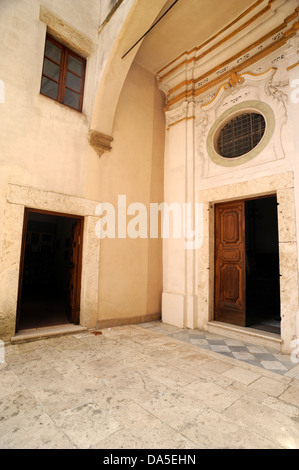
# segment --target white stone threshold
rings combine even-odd
[[[246,342],[257,344],[257,345],[275,349],[280,352],[282,341],[280,335],[270,332],[255,329],[248,327],[244,327],[215,321],[211,321],[207,323],[208,330],[209,332],[236,339]]]
[[[62,324],[53,326],[37,328],[33,329],[20,330],[11,340],[12,344],[31,341],[55,336],[79,333],[88,329],[79,325],[69,324]]]

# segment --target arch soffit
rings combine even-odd
[[[127,16],[124,21],[108,59],[96,94],[89,135],[90,143],[100,156],[105,151],[111,149],[110,144],[113,139],[113,125],[116,109],[123,85],[126,79],[127,75],[137,53],[142,41],[134,47],[126,57],[122,59],[123,56],[132,46],[151,26],[159,14],[167,0],[155,0],[155,2],[148,2],[148,0],[135,0]]]

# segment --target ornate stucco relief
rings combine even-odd
[[[282,87],[274,84],[274,79],[277,69],[272,67],[266,72],[259,74],[248,72],[241,75],[232,74],[229,80],[223,84],[216,92],[212,100],[203,105],[197,104],[196,109],[195,129],[196,137],[196,153],[201,163],[201,177],[208,177],[230,171],[242,165],[254,166],[284,158],[285,154],[282,141],[281,131],[287,120],[287,110],[286,106],[287,96]],[[246,156],[235,159],[226,159],[219,156],[213,146],[213,132],[232,114],[245,111],[247,109],[256,109],[264,115],[267,123],[265,136],[260,145]]]
[[[178,122],[187,117],[188,103],[189,102],[185,101],[179,106],[169,111],[166,111],[165,116],[166,114],[166,126],[167,128],[177,122]]]

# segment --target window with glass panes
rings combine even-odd
[[[81,111],[82,109],[86,60],[68,48],[58,42],[50,36],[47,36],[46,39],[42,77],[40,94],[45,95],[76,110]]]

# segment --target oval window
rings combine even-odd
[[[225,158],[236,158],[244,155],[248,153],[257,146],[263,137],[265,132],[266,124],[265,120],[262,114],[251,112],[239,114],[224,125],[218,134],[215,144],[215,149],[219,155]]]

